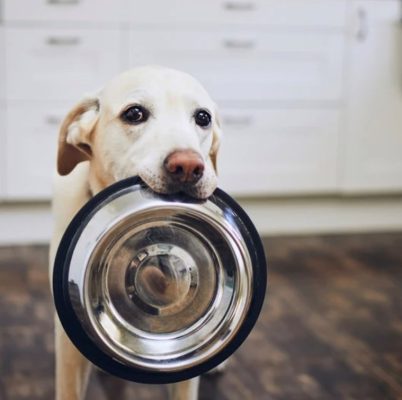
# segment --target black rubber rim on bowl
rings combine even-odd
[[[64,329],[70,339],[79,351],[94,364],[106,372],[124,379],[140,383],[161,384],[172,383],[193,378],[204,373],[220,364],[226,359],[243,343],[256,323],[264,301],[267,283],[267,272],[266,259],[261,239],[252,222],[246,213],[237,202],[221,189],[217,189],[209,199],[214,202],[223,202],[230,207],[233,213],[239,217],[245,227],[239,227],[251,256],[253,272],[253,280],[252,297],[249,311],[238,332],[225,348],[205,362],[190,368],[176,372],[151,372],[127,366],[112,358],[97,347],[84,330],[73,309],[68,293],[68,278],[69,266],[75,245],[84,227],[83,222],[96,209],[112,194],[123,189],[136,185],[144,185],[139,177],[131,177],[113,184],[100,192],[88,201],[78,212],[68,226],[62,238],[56,254],[53,273],[53,296],[57,313]]]

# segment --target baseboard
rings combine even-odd
[[[239,199],[240,203],[250,215],[261,235],[266,236],[278,235],[344,233],[387,231],[402,231],[402,197],[394,197],[352,198],[348,197],[330,198],[279,198],[257,199]],[[31,204],[0,204],[0,244],[3,245],[48,243],[52,229],[52,219],[49,203]]]
[[[25,203],[21,204],[0,204],[0,245],[28,244],[41,244],[49,242],[52,230],[52,221],[51,208],[49,203]]]
[[[385,197],[361,198],[357,197],[303,198],[260,199],[240,200],[241,204],[249,214],[262,235],[314,234],[395,231],[402,231],[402,197],[397,196],[393,197]]]

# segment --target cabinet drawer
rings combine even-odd
[[[51,197],[53,175],[56,169],[56,157],[58,133],[60,124],[67,111],[69,106],[62,106],[56,107],[51,104],[36,106],[27,103],[23,105],[8,106],[6,122],[6,178],[5,185],[7,198],[24,200],[33,199],[47,199]]]
[[[304,27],[333,28],[343,27],[345,23],[345,1],[301,0],[218,0],[192,1],[172,0],[168,1],[152,0],[140,2],[126,0],[130,12],[126,13],[127,18],[135,24],[142,24],[146,23],[158,25],[163,24],[192,24],[217,24],[221,25],[230,24],[238,25],[245,24],[286,27]]]
[[[7,97],[11,99],[34,100],[77,100],[83,93],[96,90],[121,69],[120,32],[115,30],[40,29],[27,29],[7,28],[6,33],[6,55]]]
[[[222,119],[224,136],[219,159],[220,186],[231,193],[239,195],[306,193],[335,191],[337,182],[337,153],[339,122],[339,113],[335,110],[259,110],[227,109],[222,111]]]
[[[259,32],[248,30],[231,30],[215,32],[196,30],[186,31],[156,30],[131,31],[130,48],[132,66],[150,63],[166,65],[189,72],[200,79],[215,98],[222,101],[229,100],[338,100],[342,93],[343,58],[344,39],[342,33],[284,32]]]
[[[120,0],[115,1],[105,0],[4,0],[4,19],[7,21],[40,21],[61,22],[66,21],[79,22],[119,21],[122,9]]]

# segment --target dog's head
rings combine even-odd
[[[116,181],[137,174],[154,190],[161,193],[171,193],[182,191],[199,198],[207,198],[217,186],[216,161],[220,138],[220,129],[215,104],[201,85],[189,75],[175,70],[159,67],[141,67],[126,72],[113,79],[96,96],[85,98],[71,110],[63,122],[60,131],[58,157],[58,173],[66,176],[82,161],[90,160],[90,178],[92,190],[96,192]]]

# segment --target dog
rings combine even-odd
[[[61,125],[58,142],[57,171],[54,182],[53,212],[54,216],[54,230],[50,247],[50,275],[58,245],[67,226],[77,211],[94,195],[114,182],[137,174],[150,188],[159,193],[173,193],[181,191],[200,199],[210,197],[217,185],[217,157],[221,136],[221,130],[216,105],[199,82],[186,73],[157,66],[146,66],[133,69],[116,76],[94,95],[85,97],[67,115]],[[56,316],[55,328],[56,332],[56,400],[83,400],[91,368],[90,362],[83,357],[70,341]],[[199,377],[169,386],[170,400],[196,400],[198,396]]]

